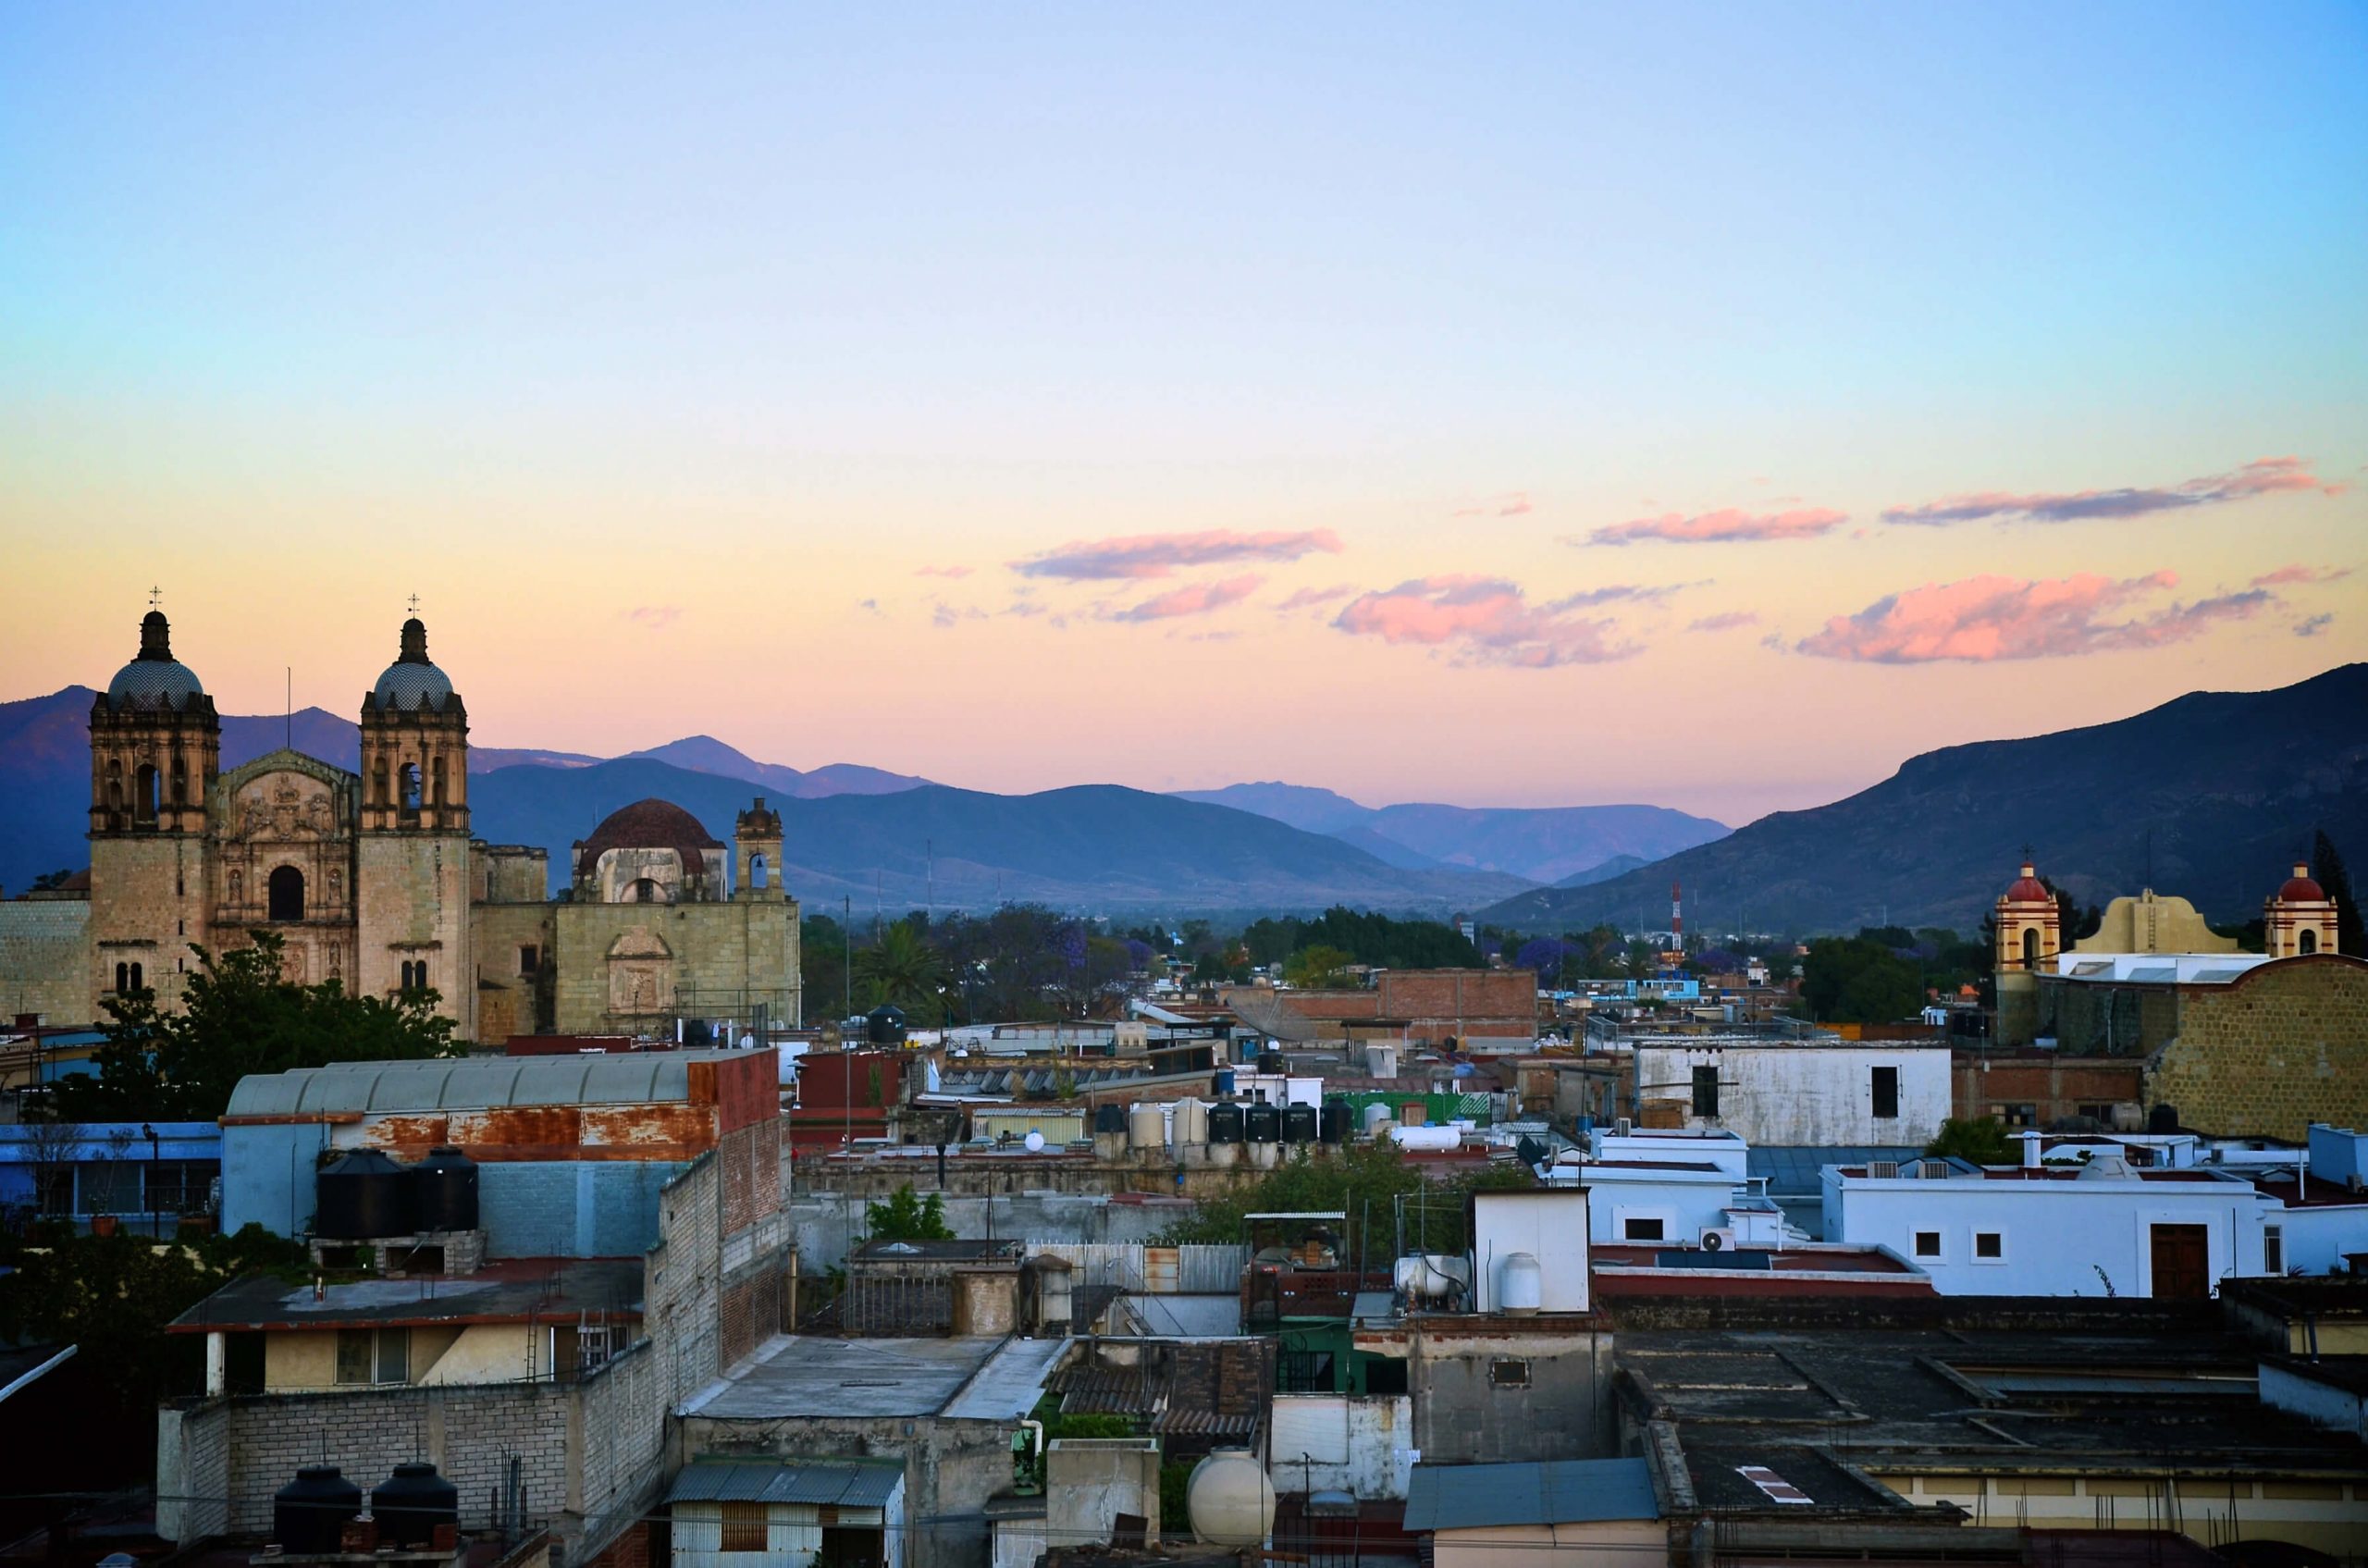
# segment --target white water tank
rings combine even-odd
[[[1194,1144],[1205,1144],[1208,1140],[1208,1106],[1205,1103],[1190,1097],[1176,1103],[1173,1115],[1174,1141],[1179,1147]]]
[[[1377,1140],[1383,1135],[1382,1129],[1394,1121],[1390,1107],[1387,1104],[1378,1101],[1367,1104],[1362,1114],[1362,1124],[1367,1138]]]
[[[1411,1300],[1437,1301],[1447,1298],[1464,1282],[1465,1267],[1462,1260],[1440,1254],[1410,1254],[1397,1260],[1393,1268],[1393,1288]]]
[[[1276,1512],[1276,1491],[1262,1463],[1246,1449],[1215,1449],[1193,1468],[1187,1484],[1187,1512],[1196,1538],[1204,1543],[1239,1548],[1262,1547],[1271,1531]]]
[[[1389,1137],[1400,1149],[1413,1151],[1445,1151],[1458,1148],[1462,1141],[1461,1131],[1451,1127],[1418,1125],[1397,1127],[1390,1131]]]
[[[1163,1148],[1166,1143],[1166,1117],[1163,1106],[1156,1103],[1139,1103],[1132,1107],[1128,1120],[1128,1139],[1130,1146],[1137,1150],[1153,1150]]]
[[[1542,1268],[1536,1257],[1527,1252],[1513,1252],[1505,1255],[1498,1266],[1498,1309],[1508,1315],[1532,1315],[1541,1310],[1543,1292]]]

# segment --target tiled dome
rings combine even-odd
[[[399,659],[380,675],[370,696],[374,706],[381,709],[441,710],[457,699],[450,679],[426,657],[425,623],[413,617],[403,623]]]
[[[183,710],[205,694],[195,673],[173,658],[169,646],[169,623],[161,611],[152,611],[143,618],[140,653],[112,678],[105,696],[110,708]]]

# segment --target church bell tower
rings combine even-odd
[[[385,996],[432,989],[439,997],[438,1011],[456,1020],[462,1038],[474,1038],[475,977],[472,957],[466,709],[449,679],[428,658],[426,627],[414,615],[401,626],[398,656],[364,698],[360,716],[363,802],[357,836],[357,992]]]

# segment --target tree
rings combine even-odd
[[[885,1241],[954,1240],[954,1231],[945,1224],[943,1196],[932,1191],[925,1200],[919,1198],[910,1183],[902,1184],[886,1201],[866,1204],[866,1227],[872,1239]]]
[[[1347,970],[1354,960],[1347,951],[1328,945],[1315,945],[1298,950],[1285,963],[1284,977],[1292,986],[1303,989],[1330,989],[1348,985],[1350,978]]]
[[[200,968],[188,981],[181,1012],[165,1013],[150,992],[107,998],[106,1043],[97,1052],[98,1074],[62,1079],[54,1090],[60,1120],[214,1120],[222,1115],[242,1077],[350,1061],[424,1059],[459,1055],[452,1020],[434,1012],[438,994],[431,990],[406,991],[394,1000],[347,995],[336,982],[304,987],[282,977],[283,939],[266,928],[250,932],[251,945],[219,954],[192,944]]]
[[[1944,1118],[1935,1138],[1923,1152],[1930,1156],[1956,1156],[1979,1165],[2004,1165],[2015,1163],[2017,1153],[1998,1118],[1986,1117],[1976,1118]]]
[[[40,892],[60,890],[75,874],[68,870],[61,869],[37,875],[31,885],[31,891]]]
[[[1512,961],[1516,969],[1535,970],[1541,982],[1550,987],[1559,982],[1565,960],[1583,951],[1573,945],[1556,938],[1536,938],[1521,945]]]
[[[860,1000],[870,1006],[888,1005],[900,1008],[918,1022],[932,1023],[939,1019],[944,970],[942,961],[910,920],[899,920],[883,927],[875,942],[855,953],[853,966]]]
[[[2364,927],[2362,913],[2355,898],[2342,858],[2328,834],[2323,829],[2315,832],[2311,861],[2314,879],[2327,896],[2335,902],[2337,926],[2337,947],[2340,953],[2368,957],[2368,927]]]
[[[813,1019],[844,1019],[853,1011],[847,979],[847,935],[840,921],[827,915],[808,913],[801,918],[800,943],[801,977],[806,1012]]]
[[[1395,1247],[1395,1199],[1420,1196],[1427,1203],[1423,1239],[1433,1251],[1459,1252],[1465,1245],[1463,1195],[1477,1189],[1535,1187],[1534,1176],[1516,1163],[1495,1165],[1440,1182],[1429,1179],[1390,1143],[1360,1142],[1316,1157],[1301,1145],[1290,1158],[1264,1174],[1256,1183],[1202,1200],[1191,1216],[1172,1227],[1162,1238],[1162,1244],[1240,1242],[1246,1239],[1249,1214],[1338,1212],[1347,1216],[1341,1244],[1343,1257],[1385,1266]]]
[[[1924,1002],[1915,963],[1899,957],[1882,945],[1861,938],[1823,938],[1812,942],[1805,964],[1801,995],[1816,1019],[1826,1022],[1862,1023],[1895,1021],[1917,1014]]]

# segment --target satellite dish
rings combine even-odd
[[[1041,1153],[1045,1145],[1045,1140],[1041,1131],[1031,1130],[1026,1136],[1025,1146],[1031,1153]]]

